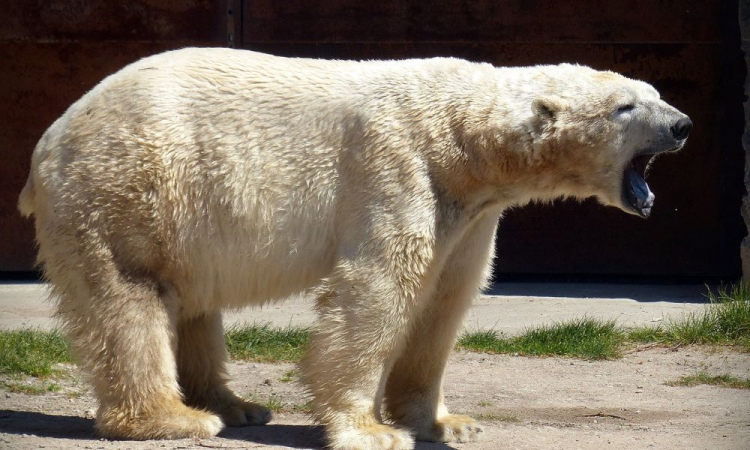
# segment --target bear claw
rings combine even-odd
[[[240,400],[230,406],[223,408],[219,413],[222,419],[227,426],[235,427],[265,425],[272,419],[272,414],[269,409],[255,403]]]
[[[428,441],[451,442],[470,442],[476,440],[479,434],[483,433],[483,427],[470,417],[465,415],[455,415],[451,414],[438,419],[435,423],[430,433],[426,436],[420,434],[417,439],[422,438]]]

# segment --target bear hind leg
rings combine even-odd
[[[227,426],[265,425],[272,417],[270,410],[258,404],[246,401],[234,394],[227,385],[228,377],[225,366],[228,359],[220,313],[215,312],[178,321],[178,364],[179,382],[185,395],[187,404],[199,408],[204,408],[219,415]]]
[[[90,375],[99,404],[95,425],[96,430],[105,437],[123,439],[169,439],[215,436],[223,427],[221,419],[213,414],[186,406],[183,402],[177,379],[175,351],[177,344],[175,312],[177,308],[161,295],[157,283],[151,280],[127,278],[115,270],[105,269],[94,275],[75,277],[51,277],[54,284],[66,287],[60,296],[59,312],[65,324],[66,333],[83,368]]]

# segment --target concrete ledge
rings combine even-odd
[[[701,309],[706,301],[706,287],[701,285],[636,285],[533,283],[502,283],[492,289],[492,295],[483,295],[474,303],[464,323],[467,329],[494,328],[509,335],[520,333],[526,328],[585,316],[604,319],[614,319],[621,325],[629,326],[653,324],[670,317],[676,318],[685,313]],[[48,290],[45,284],[35,283],[9,283],[0,285],[0,329],[16,329],[28,327],[44,329],[55,328],[54,302],[47,299]],[[269,323],[275,326],[310,326],[315,320],[312,299],[299,296],[260,308],[247,308],[225,314],[225,326],[259,323]]]

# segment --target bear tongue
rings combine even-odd
[[[626,198],[630,206],[640,215],[645,218],[649,216],[652,208],[655,196],[654,196],[644,178],[645,170],[649,160],[641,161],[640,158],[636,158],[631,165],[627,168],[625,173],[626,189]]]

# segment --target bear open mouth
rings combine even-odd
[[[645,173],[652,159],[656,155],[652,154],[642,154],[635,157],[627,167],[624,174],[623,191],[623,200],[639,215],[646,219],[650,214],[655,197],[645,180]]]

